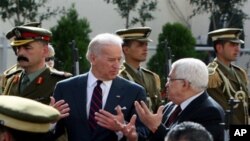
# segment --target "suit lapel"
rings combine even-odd
[[[123,97],[124,96],[122,92],[121,94],[121,90],[122,86],[120,84],[120,78],[116,77],[113,81],[110,89],[106,103],[104,109],[114,114],[116,114],[115,108],[118,104],[119,106],[119,102]]]
[[[205,92],[191,102],[182,112],[180,115],[178,120],[181,121],[183,121],[185,119],[189,119],[190,116],[198,110],[200,106],[204,101],[204,100],[208,98],[208,94]]]
[[[78,109],[79,114],[82,118],[84,122],[86,122],[87,125],[87,118],[88,120],[86,108],[87,104],[87,82],[88,74],[83,74],[85,75],[81,75],[77,80],[76,86],[73,89],[77,90],[73,96],[74,96],[74,101],[76,102],[76,106]]]

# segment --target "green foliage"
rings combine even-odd
[[[241,10],[247,0],[189,0],[190,4],[196,6],[194,7],[192,16],[193,16],[204,13],[210,13],[211,15],[210,19],[211,17],[210,27],[209,31],[221,28],[228,27],[235,27],[242,28],[243,26],[244,20],[248,19],[248,15]]]
[[[61,9],[58,7],[54,9],[51,9],[51,7],[46,7],[45,3],[46,4],[48,0],[1,0],[0,3],[0,13],[1,17],[4,22],[7,20],[11,22],[11,24],[17,25],[21,25],[27,22],[34,21],[38,21],[40,22],[58,14],[59,13],[63,12],[63,9]],[[46,13],[38,13],[39,9],[43,9],[46,8]]]
[[[152,56],[152,57],[147,64],[147,67],[151,70],[155,72],[160,76],[161,80],[162,88],[166,82],[166,78],[169,72],[167,72],[167,66],[168,68],[167,61],[167,54],[170,52],[167,52],[166,48],[166,44],[165,41],[167,40],[168,43],[167,46],[171,48],[172,56],[173,54],[172,61],[173,61],[177,60],[181,58],[190,57],[198,57],[198,53],[196,52],[194,47],[195,45],[195,39],[192,34],[190,30],[179,23],[176,23],[172,24],[168,23],[163,26],[162,31],[159,36],[158,41],[159,44],[157,46],[156,54]]]
[[[62,18],[58,21],[58,25],[52,28],[51,30],[53,34],[53,43],[52,43],[55,49],[57,62],[55,67],[60,70],[69,71],[67,72],[72,72],[73,64],[73,59],[72,50],[69,45],[69,41],[70,43],[74,39],[79,52],[79,59],[80,73],[86,72],[89,68],[89,64],[85,56],[87,50],[88,44],[90,41],[89,37],[89,33],[91,32],[87,19],[78,19],[78,14],[73,4],[72,7],[68,9],[65,15],[61,17]]]
[[[151,13],[151,11],[157,10],[156,9],[158,1],[156,0],[143,0],[143,1],[139,7],[139,8],[136,9],[136,8],[138,4],[139,0],[104,0],[105,2],[115,4],[113,5],[117,5],[116,11],[120,14],[120,16],[126,20],[125,26],[128,28],[131,26],[137,24],[135,23],[139,23],[142,25],[140,26],[145,26],[147,21],[150,21],[154,19],[154,18]],[[134,11],[138,12],[138,17],[133,17],[130,19],[131,12],[135,12]]]
[[[139,17],[133,17],[132,22],[131,20],[131,25],[133,25],[137,23],[139,23],[143,26],[147,25],[146,24],[146,21],[150,21],[154,19],[154,18],[150,12],[151,11],[152,11],[156,10],[157,6],[157,2],[158,4],[157,0],[144,0],[141,5],[140,8],[137,9],[138,13],[139,13]]]

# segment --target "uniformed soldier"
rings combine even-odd
[[[145,61],[148,53],[148,42],[151,42],[152,40],[148,38],[151,32],[151,28],[147,27],[137,27],[139,28],[123,29],[116,31],[116,34],[123,38],[124,43],[122,47],[123,47],[123,52],[125,56],[125,61],[122,66],[120,72],[120,76],[137,83],[144,87],[147,93],[148,97],[148,105],[151,109],[151,110],[155,112],[162,103],[160,95],[160,88],[161,90],[160,80],[159,76],[155,73],[141,66],[141,63]]]
[[[248,84],[248,78],[246,73],[243,69],[231,63],[235,61],[240,52],[240,44],[243,44],[245,42],[239,38],[240,34],[241,34],[242,30],[237,28],[225,28],[223,29],[216,30],[208,33],[209,37],[211,37],[213,42],[213,46],[216,54],[216,58],[208,65],[209,73],[209,85],[207,90],[211,97],[212,97],[226,110],[231,110],[229,114],[230,119],[229,124],[248,124],[249,110],[249,94],[247,86]]]
[[[5,84],[6,86],[6,79],[5,79],[7,75],[12,74],[14,72],[16,72],[20,69],[22,68],[17,64],[14,65],[7,69],[3,72],[2,81],[1,83],[0,81],[1,88],[0,86],[0,91],[3,91],[4,89]],[[30,22],[23,25],[24,26],[28,26],[37,27],[41,27],[41,23],[39,22]],[[13,50],[16,56],[17,52],[16,54],[16,48],[14,47],[12,47]],[[11,38],[12,36],[12,34],[7,34],[7,38]]]
[[[50,97],[53,93],[54,87],[57,82],[70,76],[66,75],[59,71],[52,69],[45,64],[45,59],[48,55],[48,44],[52,36],[51,32],[45,29],[39,27],[23,26],[17,26],[10,31],[6,36],[9,39],[11,39],[11,46],[16,49],[17,60],[18,64],[18,69],[11,69],[13,72],[6,74],[5,79],[3,95],[14,95],[28,98],[36,100],[49,105]]]
[[[41,103],[33,100],[16,96],[9,96],[1,95],[0,98],[0,140],[3,141],[44,141],[45,138],[50,128],[50,124],[57,121],[58,120],[60,115],[59,111],[50,106]]]

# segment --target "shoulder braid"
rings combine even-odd
[[[209,63],[208,66],[209,80],[208,84],[208,88],[215,88],[221,85],[223,81],[222,80],[217,70],[216,72],[217,67],[218,69],[218,64],[215,62],[211,62],[213,63]]]

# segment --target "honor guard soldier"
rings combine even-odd
[[[11,73],[9,73],[5,76],[5,80],[3,88],[4,88],[3,95],[14,95],[29,98],[49,105],[50,100],[50,96],[52,96],[55,85],[57,82],[70,76],[66,75],[63,73],[50,68],[46,64],[45,59],[48,55],[48,44],[51,40],[52,34],[51,32],[45,29],[39,27],[25,26],[17,26],[7,33],[6,37],[11,40],[11,45],[16,52],[18,65],[18,69],[14,69]]]
[[[248,120],[249,114],[248,115],[249,107],[249,95],[247,86],[248,84],[248,78],[246,73],[243,69],[235,65],[231,62],[235,61],[240,52],[240,45],[245,42],[239,38],[240,34],[241,34],[242,30],[237,28],[225,28],[223,29],[216,30],[208,33],[209,37],[211,37],[213,42],[213,46],[216,54],[216,58],[212,62],[208,64],[209,74],[209,82],[207,90],[211,97],[213,97],[223,108],[226,112],[230,109],[230,119],[228,124],[234,124],[239,125],[248,124]]]
[[[51,123],[55,122],[60,119],[59,118],[60,114],[56,109],[52,107],[33,100],[16,96],[9,96],[1,95],[0,98],[0,140],[3,141],[44,141],[46,138],[47,134],[49,131]]]
[[[121,29],[117,31],[116,30],[116,34],[123,38],[124,44],[123,42],[122,48],[123,46],[123,52],[125,56],[125,61],[122,66],[120,72],[120,76],[124,77],[124,78],[135,82],[139,84],[144,87],[147,93],[148,106],[150,107],[152,111],[157,111],[158,107],[162,104],[160,94],[161,85],[160,84],[160,80],[159,76],[155,73],[141,66],[141,63],[145,61],[148,53],[148,42],[152,42],[152,40],[148,38],[151,32],[151,28],[147,27],[140,27],[136,28],[126,29]]]

